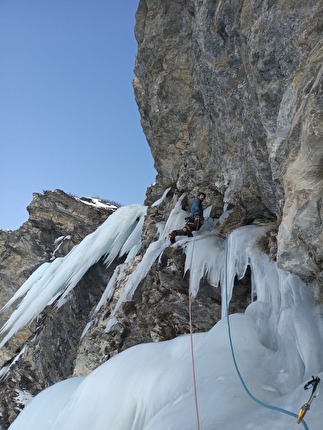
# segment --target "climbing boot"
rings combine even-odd
[[[188,226],[184,226],[183,229],[182,229],[186,236],[187,235],[189,237],[193,237],[193,235],[189,227]]]
[[[169,237],[171,244],[174,244],[175,242],[175,234],[173,231],[169,233]]]

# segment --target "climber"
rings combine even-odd
[[[203,224],[204,220],[203,215],[203,207],[202,203],[206,197],[206,194],[203,192],[198,192],[197,197],[193,200],[190,211],[191,215],[187,218],[185,218],[186,222],[183,228],[179,230],[174,230],[169,233],[170,242],[173,244],[175,241],[176,236],[180,236],[185,235],[189,237],[193,237],[192,231],[199,231],[199,230]]]

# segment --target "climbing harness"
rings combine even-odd
[[[231,327],[229,317],[228,292],[228,284],[227,286],[228,278],[228,256],[229,238],[227,238],[225,246],[225,280],[224,284],[225,292],[225,296],[226,316],[228,332],[230,348],[233,361],[235,368],[241,383],[246,392],[251,399],[260,405],[268,409],[274,410],[296,418],[298,419],[298,415],[294,413],[279,407],[273,405],[267,404],[256,398],[249,390],[243,378],[239,369],[235,355],[231,333]],[[307,425],[304,419],[301,419],[300,421],[304,427],[305,430],[309,430]]]
[[[300,424],[309,409],[312,402],[316,397],[315,392],[320,381],[320,379],[317,375],[316,377],[312,376],[312,379],[305,384],[304,386],[304,390],[309,390],[312,386],[312,391],[308,401],[304,403],[300,409],[297,419],[297,423]]]

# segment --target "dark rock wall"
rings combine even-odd
[[[134,89],[141,116],[142,125],[152,152],[158,174],[154,193],[158,194],[169,185],[178,193],[186,191],[194,194],[199,187],[208,193],[208,202],[215,205],[215,214],[220,215],[227,205],[234,210],[231,215],[232,226],[250,222],[258,217],[270,221],[276,218],[279,227],[277,261],[283,268],[293,271],[308,281],[320,277],[322,258],[321,184],[322,144],[322,40],[323,1],[257,0],[140,0],[135,33],[138,43],[138,51],[135,68]]]

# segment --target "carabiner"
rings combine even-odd
[[[300,424],[300,423],[305,416],[307,412],[310,408],[310,404],[309,403],[305,403],[300,409],[297,419],[297,423]]]
[[[312,387],[312,392],[310,396],[308,401],[301,407],[297,418],[297,423],[300,424],[300,423],[310,408],[311,403],[316,396],[315,397],[315,392],[320,381],[320,379],[317,375],[316,377],[312,376],[312,379],[305,384],[304,386],[304,390],[307,390]]]

